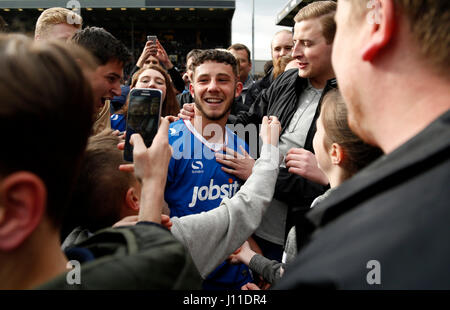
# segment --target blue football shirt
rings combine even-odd
[[[225,172],[221,169],[223,165],[217,162],[214,156],[216,150],[222,153],[222,145],[216,145],[208,143],[200,134],[195,131],[192,124],[188,121],[180,120],[171,124],[169,131],[169,142],[173,149],[173,154],[169,165],[165,197],[171,212],[171,216],[182,216],[190,214],[194,214],[213,209],[219,206],[222,199],[226,197],[230,198],[240,189],[240,180],[236,177]],[[230,148],[241,153],[239,146],[242,146],[248,153],[248,148],[245,142],[238,137],[227,128],[225,136],[225,145]]]
[[[173,154],[169,165],[167,181],[165,192],[165,198],[170,210],[170,216],[180,217],[191,214],[195,214],[211,210],[219,206],[223,198],[231,198],[240,189],[240,180],[236,177],[221,170],[223,165],[217,162],[214,155],[216,151],[223,153],[222,144],[218,145],[209,143],[194,128],[190,121],[180,120],[171,124],[169,130],[169,143],[173,149]],[[243,264],[234,265],[224,262],[210,274],[204,282],[204,289],[239,289],[243,285],[252,280],[248,267]],[[248,147],[245,142],[226,127],[225,138],[225,145],[241,154],[240,145],[248,152]],[[216,130],[222,130],[217,126]]]

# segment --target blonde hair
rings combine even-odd
[[[318,1],[310,4],[306,6],[299,11],[294,18],[294,22],[298,23],[302,21],[316,18],[320,18],[320,20],[322,27],[322,33],[326,40],[327,44],[333,43],[334,38],[336,30],[336,24],[334,18],[336,12],[337,6],[336,2],[332,1]]]
[[[54,7],[43,11],[39,17],[36,23],[35,36],[45,37],[46,34],[52,26],[59,24],[66,24],[71,25],[78,29],[81,29],[82,23],[83,21],[81,16],[74,12],[68,9],[59,7]]]
[[[448,79],[450,76],[449,70],[450,64],[450,59],[447,54],[450,49],[450,16],[448,0],[394,0],[397,20],[401,14],[409,21],[409,29],[413,39],[416,41],[416,46],[422,58],[427,60],[438,72],[444,74]],[[355,10],[351,10],[361,16],[368,12],[367,4],[363,1],[357,0],[351,0]]]

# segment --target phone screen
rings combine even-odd
[[[147,41],[151,41],[153,43],[151,44],[156,44],[157,37],[153,35],[149,35],[148,37],[147,35]]]
[[[155,89],[134,89],[130,91],[127,121],[124,155],[124,160],[131,162],[133,161],[133,147],[129,141],[132,134],[139,133],[142,137],[146,146],[149,148],[158,130],[161,111],[161,105],[162,91]]]

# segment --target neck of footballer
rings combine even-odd
[[[219,119],[212,119],[208,118],[199,110],[195,108],[195,115],[191,121],[196,131],[202,135],[208,143],[221,144],[225,144],[225,128],[230,112],[227,112],[224,116]]]

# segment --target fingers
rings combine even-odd
[[[124,150],[125,146],[125,142],[120,142],[119,144],[118,142],[117,148],[120,150]]]
[[[269,123],[279,123],[279,121],[277,117],[275,116],[269,116]]]
[[[141,154],[146,152],[147,148],[140,134],[132,134],[130,138],[130,144],[133,145],[133,157],[134,157]]]
[[[119,166],[119,170],[121,171],[134,173],[134,164],[123,164]]]
[[[286,161],[286,163],[296,161],[301,162],[306,160],[306,157],[304,155],[300,154],[288,154],[285,159]]]
[[[164,214],[161,214],[161,225],[162,225],[168,229],[170,230],[173,224],[170,219],[170,217]]]
[[[303,148],[291,148],[287,153],[287,155],[292,154],[306,154],[311,153],[310,151],[306,150]]]
[[[230,160],[223,159],[216,157],[216,161],[221,164],[231,168],[235,169],[239,166]]]
[[[281,130],[281,126],[277,117],[273,116],[268,117],[264,115],[263,120],[261,126],[261,130],[260,135],[263,140],[263,143],[267,144],[271,144],[276,146],[278,143],[279,137]]]
[[[159,141],[156,143],[167,142],[168,144],[168,134],[169,128],[171,121],[169,121],[173,118],[167,117],[163,117],[160,122],[160,126],[156,135],[154,139],[154,141]]]
[[[244,157],[250,157],[250,156],[246,151],[242,145],[239,146],[239,147]]]
[[[263,126],[267,126],[269,122],[269,118],[266,116],[264,116],[262,120],[262,124]]]
[[[244,159],[243,156],[238,154],[239,158],[234,157],[234,155],[224,154],[215,152],[215,158],[217,159],[229,161],[236,164],[240,163],[240,159]]]
[[[194,109],[194,104],[190,103],[187,103],[183,105],[183,107],[178,115],[178,117],[185,120],[189,120],[193,118],[195,116]]]
[[[187,103],[183,105],[183,109],[188,112],[192,112],[193,114],[194,110],[194,103]]]
[[[305,170],[300,168],[290,167],[288,170],[289,173],[298,175],[303,176],[307,173],[304,172],[306,172]]]
[[[238,153],[232,149],[225,146],[221,149],[226,152],[226,158],[228,159],[241,158],[241,159],[246,157]],[[221,153],[217,153],[216,151],[216,154],[220,154],[223,155]],[[245,153],[245,150],[244,151]]]
[[[179,113],[178,116],[178,118],[185,120],[191,120],[191,117],[183,114],[181,113]]]
[[[178,120],[178,117],[172,116],[166,116],[167,120],[168,118],[169,123],[172,123]]]
[[[221,167],[222,171],[223,171],[229,174],[234,175],[237,177],[239,177],[237,171],[235,170],[224,167]]]
[[[184,115],[192,118],[192,116],[193,118],[195,114],[194,112],[190,112],[186,110],[183,109],[179,112]]]

